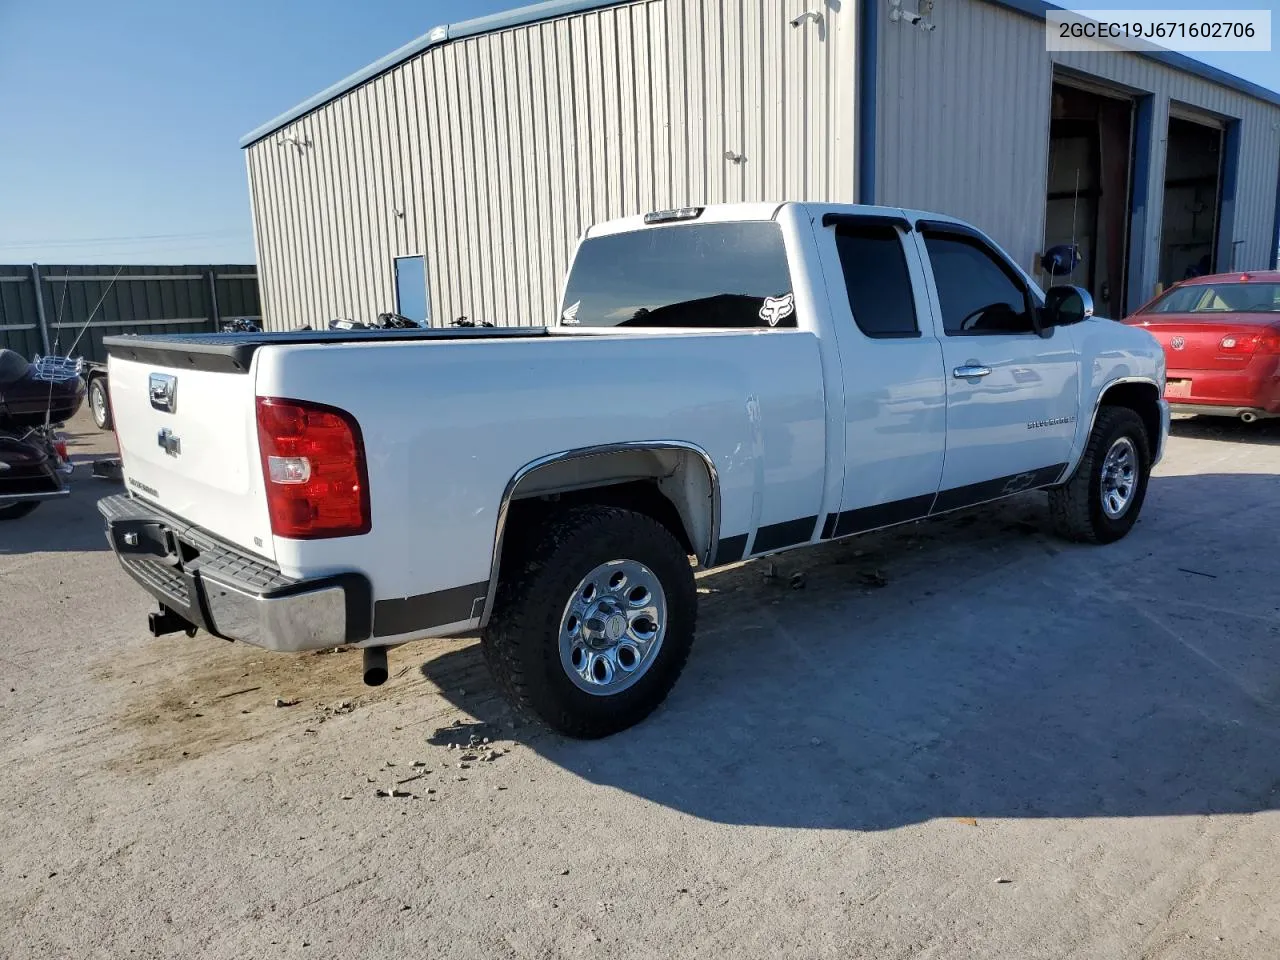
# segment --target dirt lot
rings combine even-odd
[[[93,504],[112,489],[79,470],[73,497],[0,529],[0,955],[7,957],[727,957],[1274,958],[1280,955],[1280,601],[1278,578],[1280,427],[1180,423],[1134,534],[1108,549],[1071,547],[1051,537],[1042,496],[783,558],[780,581],[765,582],[758,562],[701,578],[703,623],[689,668],[669,703],[642,727],[600,743],[572,743],[514,722],[485,673],[475,640],[421,642],[392,652],[392,681],[374,692],[360,686],[357,654],[272,655],[206,637],[146,637],[147,602],[107,552]],[[81,425],[74,452],[103,449],[103,437]],[[808,575],[803,591],[786,585],[795,570]]]

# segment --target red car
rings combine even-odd
[[[1167,359],[1167,383],[1165,395],[1172,412],[1237,417],[1246,422],[1280,416],[1280,272],[1253,272],[1201,276],[1175,284],[1122,322],[1144,327],[1160,341]]]

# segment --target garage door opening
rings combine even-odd
[[[1116,318],[1124,316],[1128,281],[1128,253],[1134,154],[1135,100],[1124,93],[1097,92],[1060,81],[1053,84],[1046,205],[1044,251],[1055,258],[1041,257],[1041,277],[1046,286],[1068,282],[1090,290],[1098,315]]]
[[[1218,272],[1219,262],[1217,238],[1221,227],[1223,131],[1221,127],[1170,115],[1168,128],[1160,252],[1159,281],[1166,286],[1189,277]],[[1225,262],[1220,269],[1231,269]]]

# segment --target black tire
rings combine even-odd
[[[1050,514],[1056,533],[1071,541],[1099,544],[1111,543],[1125,536],[1137,521],[1146,495],[1151,465],[1150,443],[1143,419],[1128,407],[1104,406],[1099,412],[1083,456],[1071,478],[1064,484],[1049,491]],[[1108,453],[1118,441],[1127,436],[1136,450],[1138,462],[1133,491],[1124,513],[1116,517],[1109,516],[1103,507],[1102,488],[1104,463]]]
[[[15,520],[24,517],[32,512],[40,505],[40,501],[27,501],[0,507],[0,521]]]
[[[665,700],[687,662],[696,627],[697,597],[692,568],[683,546],[663,525],[643,514],[616,507],[584,505],[547,517],[525,536],[505,560],[492,614],[481,640],[490,672],[509,699],[520,709],[532,714],[556,731],[577,739],[594,739],[614,734],[643,720]],[[607,696],[588,694],[571,680],[560,659],[559,636],[566,605],[582,579],[598,566],[621,558],[645,565],[660,582],[667,604],[667,626],[662,642],[646,672],[629,687]]]
[[[89,381],[87,395],[88,402],[93,419],[96,425],[100,430],[109,431],[113,426],[112,414],[109,402],[108,386],[104,376],[94,376]]]

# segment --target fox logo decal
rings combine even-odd
[[[763,302],[758,314],[760,318],[768,322],[770,327],[776,327],[781,321],[794,313],[794,299],[793,294],[789,293],[780,297],[766,297]]]

